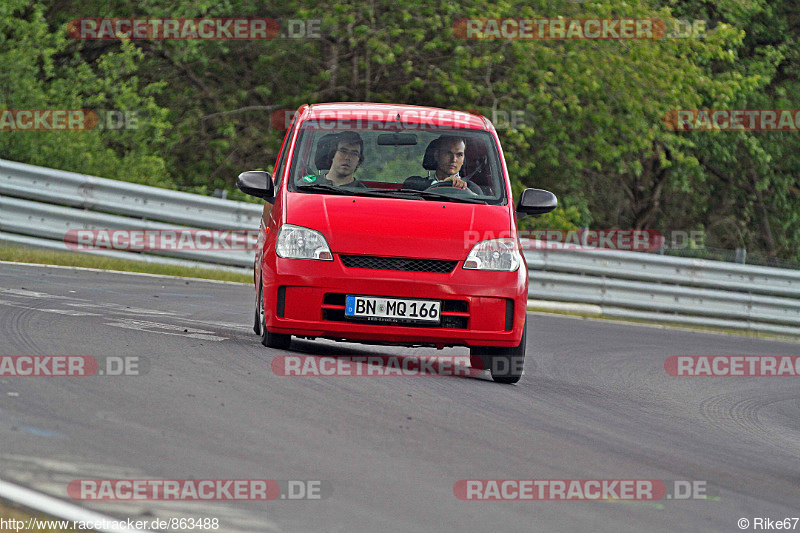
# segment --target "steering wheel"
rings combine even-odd
[[[428,186],[428,190],[433,189],[444,188],[453,189],[459,192],[454,196],[475,197],[480,196],[467,187],[462,189],[451,184],[453,182],[445,181],[444,182],[440,182],[429,187]]]

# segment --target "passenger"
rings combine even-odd
[[[326,176],[328,184],[339,186],[343,186],[363,188],[368,187],[354,178],[354,173],[357,169],[364,159],[363,150],[363,141],[361,137],[358,133],[349,131],[340,133],[328,156],[330,164],[330,169]]]

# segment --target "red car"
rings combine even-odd
[[[414,346],[468,346],[497,382],[516,383],[522,375],[526,345],[527,268],[520,251],[509,177],[496,131],[486,118],[462,112],[415,106],[357,103],[303,105],[294,116],[276,162],[274,176],[262,171],[243,172],[236,183],[241,191],[267,200],[255,264],[256,311],[254,328],[266,347],[289,348],[291,336]],[[516,208],[517,215],[547,213],[557,206],[556,196],[546,190],[525,189]]]

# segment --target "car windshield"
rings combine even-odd
[[[313,194],[329,194],[390,197],[409,200],[429,200],[489,204],[506,204],[505,183],[494,138],[488,132],[470,129],[448,129],[410,124],[393,124],[389,130],[384,124],[361,123],[362,128],[335,129],[323,127],[324,123],[310,121],[301,127],[293,154],[288,183],[290,191]]]

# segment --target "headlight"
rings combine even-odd
[[[520,267],[522,259],[521,259],[516,240],[509,238],[502,238],[482,241],[475,244],[464,262],[463,269],[469,269],[499,271],[515,271]]]
[[[286,258],[324,260],[330,261],[333,260],[332,254],[324,236],[320,232],[307,228],[288,224],[284,224],[280,229],[277,239],[276,248],[276,252],[279,257]]]

